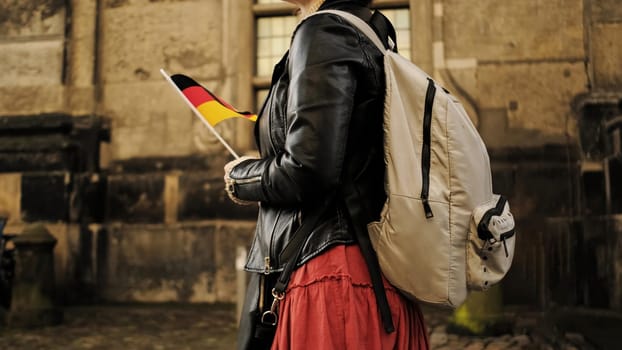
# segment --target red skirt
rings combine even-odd
[[[386,292],[394,324],[396,331],[389,334],[385,331],[380,317],[366,264],[357,245],[339,245],[312,259],[293,273],[284,300],[280,302],[279,321],[271,350],[309,350],[354,349],[358,350],[373,349],[419,350],[430,349],[422,314],[416,303],[410,301],[403,296],[383,278]]]

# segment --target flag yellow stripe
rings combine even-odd
[[[226,107],[216,101],[209,101],[202,104],[197,107],[198,110],[207,122],[213,126],[219,123],[224,120],[236,117],[240,117],[245,119],[254,120],[256,119],[256,116],[252,116],[255,118],[249,118]]]

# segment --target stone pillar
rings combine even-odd
[[[411,0],[410,5],[411,13],[412,33],[416,33],[416,35],[411,35],[411,44],[413,61],[426,72],[432,72],[434,68],[433,57],[433,46],[434,36],[433,23],[434,17],[433,12],[434,2],[430,0],[415,1]]]
[[[254,2],[250,0],[238,0],[234,1],[223,1],[223,45],[222,60],[229,63],[222,66],[225,73],[223,84],[223,96],[238,109],[258,112],[253,104],[252,84],[254,61],[254,55],[248,54],[248,50],[254,46],[254,30],[247,29],[254,23],[252,8]],[[255,149],[253,130],[253,123],[240,119],[231,123],[235,129],[235,139],[232,146],[238,153],[244,154]]]
[[[13,239],[16,249],[16,270],[13,282],[13,290],[10,311],[7,318],[8,327],[36,327],[54,325],[62,322],[63,315],[61,310],[55,306],[55,282],[53,249],[57,241],[42,224],[36,224],[27,227],[22,233]]]
[[[67,69],[68,78],[67,101],[68,110],[73,114],[92,114],[95,110],[94,80],[96,56],[97,8],[97,0],[71,0],[71,37],[66,39],[70,41]]]

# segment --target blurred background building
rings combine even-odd
[[[276,0],[0,0],[0,208],[11,213],[7,232],[19,233],[28,222],[43,222],[58,240],[55,255],[57,288],[65,303],[96,301],[133,302],[235,302],[235,250],[250,243],[257,207],[235,207],[224,194],[221,169],[230,156],[197,120],[158,72],[159,68],[191,76],[242,110],[258,110],[269,86],[272,67],[288,47],[291,33],[297,22],[291,6]],[[546,308],[553,305],[575,305],[622,310],[622,162],[620,152],[622,93],[622,8],[619,0],[531,0],[511,1],[479,0],[377,0],[374,4],[390,17],[397,28],[399,50],[435,77],[463,101],[488,146],[491,155],[495,191],[507,195],[518,220],[517,252],[514,265],[503,285],[504,301],[509,304]],[[254,152],[251,123],[243,120],[228,120],[216,127],[239,153]]]

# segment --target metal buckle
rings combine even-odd
[[[278,315],[271,310],[268,310],[262,314],[261,321],[261,323],[267,325],[272,326],[276,326],[276,325],[278,321]]]
[[[263,324],[271,326],[276,326],[278,321],[278,317],[277,312],[278,306],[281,300],[283,300],[285,296],[284,292],[279,293],[274,289],[272,289],[272,295],[274,298],[272,303],[270,309],[262,314],[261,321]]]

